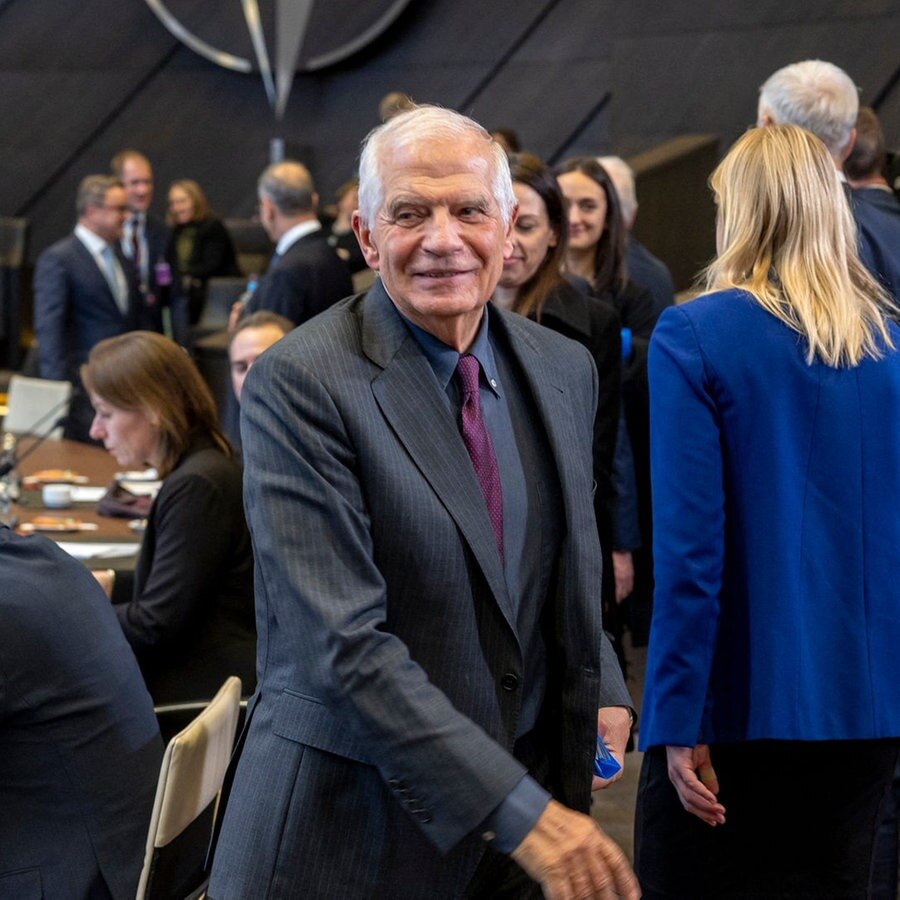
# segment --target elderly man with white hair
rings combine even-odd
[[[834,162],[839,177],[845,182],[842,167],[854,146],[859,105],[859,90],[847,73],[832,63],[821,60],[807,60],[786,66],[772,74],[760,88],[757,124],[762,127],[772,124],[792,124],[805,129],[823,141]],[[888,214],[855,192],[851,192],[848,185],[848,195],[858,230],[859,251],[862,262],[896,300],[900,302],[900,218]]]
[[[361,154],[359,204],[352,223],[367,263],[381,277],[367,294],[349,298],[289,334],[262,355],[249,374],[242,395],[245,495],[256,557],[259,673],[208,891],[215,900],[254,897],[402,898],[515,897],[637,897],[637,886],[623,853],[588,816],[597,730],[615,753],[621,753],[629,731],[630,699],[600,620],[600,554],[592,500],[592,440],[599,381],[589,352],[571,340],[488,303],[501,275],[517,213],[506,155],[481,126],[452,111],[422,106],[394,117],[370,134]]]

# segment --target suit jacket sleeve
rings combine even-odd
[[[64,380],[69,377],[65,336],[69,307],[69,284],[65,265],[59,253],[53,248],[43,253],[37,261],[34,278],[35,327],[39,353],[39,371],[42,378]]]
[[[406,805],[425,835],[444,853],[479,826],[522,778],[526,769],[468,717],[459,712],[428,676],[388,624],[388,585],[374,561],[374,541],[390,541],[390,535],[372,535],[364,486],[357,475],[356,456],[372,449],[356,445],[328,388],[292,356],[265,354],[250,372],[242,405],[242,434],[245,453],[245,498],[257,565],[257,600],[281,640],[297,651],[296,667],[303,673],[301,690],[314,692],[365,750],[396,798]]]
[[[701,737],[701,724],[716,642],[724,557],[724,491],[718,415],[697,337],[685,310],[671,308],[663,314],[650,345],[651,415],[651,460],[653,480],[654,531],[661,536],[654,544],[656,584],[641,731],[642,744],[694,746]]]
[[[132,602],[116,605],[115,610],[128,641],[138,653],[160,647],[170,640],[179,638],[202,611],[197,607],[198,599],[204,596],[204,587],[224,565],[230,544],[230,532],[235,525],[230,516],[230,509],[215,481],[198,472],[183,473],[175,470],[162,487],[153,512],[152,556],[146,578],[135,582],[135,594]]]

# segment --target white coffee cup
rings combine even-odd
[[[66,484],[45,484],[42,490],[42,497],[43,505],[48,508],[61,509],[70,507],[72,503],[72,490],[70,485]]]

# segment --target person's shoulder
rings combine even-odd
[[[74,233],[70,233],[56,241],[45,249],[38,255],[37,262],[57,259],[62,260],[70,257],[77,252],[79,247],[85,247]]]
[[[496,316],[511,338],[514,348],[518,346],[526,348],[539,355],[544,363],[568,370],[582,362],[586,367],[591,365],[590,353],[581,343],[550,328],[532,321],[524,316],[494,307],[491,311],[491,316]]]
[[[871,211],[878,211],[890,216],[900,218],[900,202],[892,192],[875,188],[856,188],[851,191],[854,209],[860,209],[864,215]]]
[[[363,306],[366,294],[364,292],[349,296],[337,302],[295,328],[265,352],[253,366],[273,370],[303,359],[317,358],[326,365],[329,354],[340,354],[343,348],[354,349],[358,346],[362,327]]]

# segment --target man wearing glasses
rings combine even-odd
[[[45,250],[37,259],[34,281],[35,329],[38,342],[40,375],[45,378],[70,381],[79,388],[78,368],[85,362],[92,347],[101,340],[133,329],[153,327],[140,296],[135,270],[119,249],[123,226],[129,211],[125,190],[119,180],[112,176],[90,175],[81,180],[76,199],[77,224],[73,233]],[[66,438],[87,441],[93,411],[85,395],[76,389],[65,429]]]

